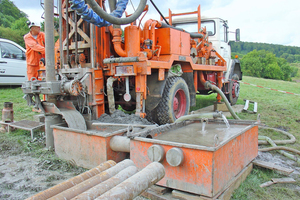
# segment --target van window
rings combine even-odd
[[[24,53],[21,49],[14,45],[6,42],[0,42],[1,54],[1,58],[6,58],[13,59],[24,60]]]

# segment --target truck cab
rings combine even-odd
[[[222,89],[225,94],[232,105],[236,104],[239,94],[239,85],[238,81],[242,79],[242,73],[240,65],[240,61],[237,59],[231,59],[231,48],[229,44],[229,36],[228,38],[229,30],[228,21],[217,17],[209,17],[201,16],[201,29],[197,30],[199,17],[195,16],[194,17],[176,18],[172,20],[172,26],[176,27],[181,28],[188,32],[202,32],[199,30],[205,28],[208,36],[208,41],[212,43],[212,47],[225,59],[227,66],[227,70],[223,72],[224,74],[224,85]],[[235,35],[235,40],[238,41],[240,40],[240,30],[236,28]]]
[[[239,60],[231,59],[231,48],[229,44],[229,36],[228,38],[229,29],[227,20],[224,20],[220,18],[214,17],[216,18],[205,17],[201,17],[201,27],[205,28],[208,33],[208,39],[212,44],[213,48],[225,59],[227,64],[227,71],[223,73],[225,77],[225,81],[227,81],[231,78],[230,73],[234,73],[238,75],[240,81],[242,78],[242,73],[239,65],[235,66],[238,61],[239,64]],[[198,32],[197,28],[198,18],[196,17],[191,17],[187,18],[179,18],[172,20],[172,26],[181,28],[188,32]],[[239,29],[235,30],[236,36],[236,41],[239,41],[240,36],[239,35]],[[236,67],[238,69],[232,69]]]

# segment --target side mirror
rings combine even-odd
[[[236,29],[235,33],[235,37],[237,38],[235,38],[238,43],[240,40],[240,29]]]

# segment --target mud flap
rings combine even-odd
[[[52,113],[61,115],[65,120],[68,125],[69,128],[80,130],[87,130],[87,128],[85,120],[81,113],[77,111],[72,102],[68,101],[59,102],[59,100],[56,104],[47,102],[42,102],[42,105],[45,110],[46,113]]]
[[[189,89],[190,99],[190,106],[193,107],[191,106],[196,106],[196,94],[195,90],[194,81],[193,73],[185,73],[180,76],[184,79],[187,84]]]
[[[234,59],[232,63],[232,64],[229,74],[229,79],[231,79],[234,74],[237,74],[239,76],[239,80],[242,80],[242,73],[240,64],[240,60],[236,59]]]
[[[166,81],[166,78],[162,81],[159,81],[158,78],[158,72],[154,72],[149,76],[147,78],[147,88],[149,92],[147,96],[146,103],[146,110],[151,111],[155,109],[159,103],[161,98],[162,98],[163,93]],[[166,76],[167,78],[167,73],[165,73],[165,78]]]

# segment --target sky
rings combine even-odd
[[[169,8],[175,13],[196,11],[199,3],[201,7],[201,15],[212,17],[219,17],[227,21],[228,19],[229,31],[235,31],[235,29],[239,28],[241,33],[241,41],[250,42],[257,42],[295,46],[300,47],[300,0],[216,0],[152,0],[160,10],[167,17]],[[40,0],[12,0],[17,7],[28,15],[31,21],[42,21],[41,16],[43,15],[44,11],[40,4]],[[159,15],[148,0],[149,10],[145,18],[148,19],[160,19]],[[127,13],[132,13],[133,11],[130,0],[127,7]],[[135,8],[137,8],[140,0],[131,0]],[[229,39],[234,41],[234,34],[230,32]],[[54,1],[56,5],[57,0]]]

